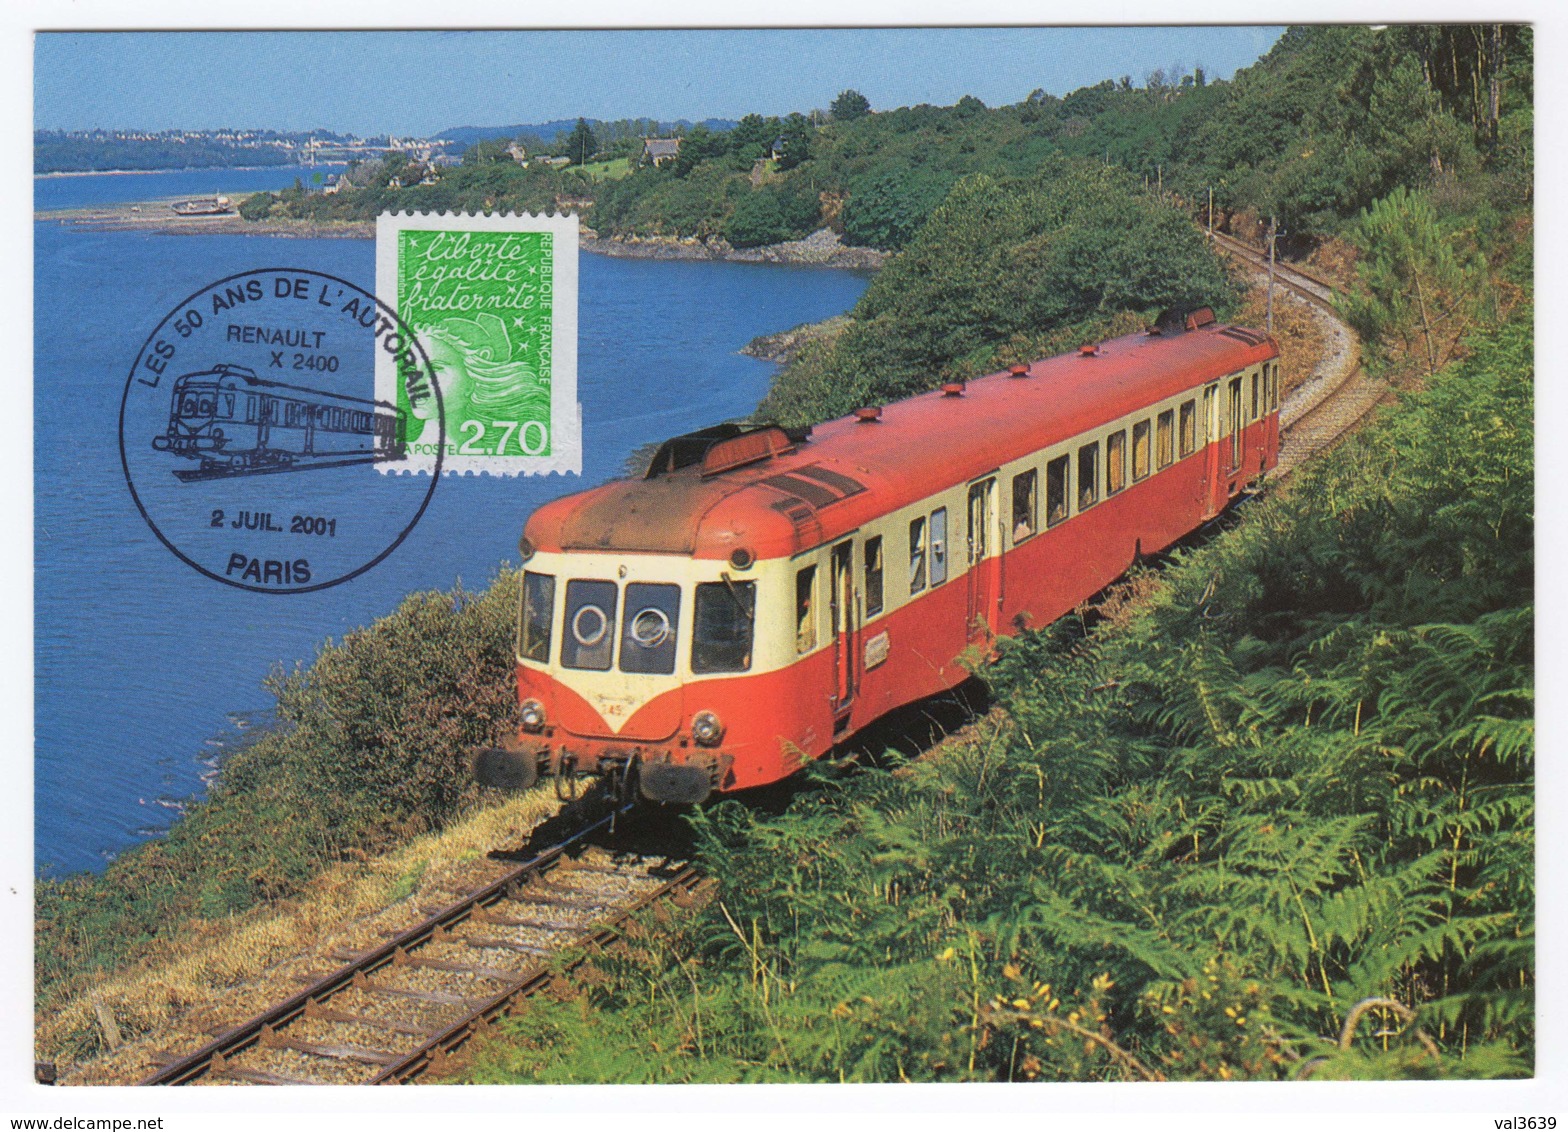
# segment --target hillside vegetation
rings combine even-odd
[[[413,593],[390,615],[323,646],[311,664],[275,672],[267,685],[277,698],[278,725],[226,759],[207,796],[194,802],[163,839],[139,845],[117,857],[103,872],[40,880],[35,887],[37,1004],[44,1014],[106,972],[133,960],[161,954],[171,937],[299,893],[332,864],[401,844],[419,832],[440,828],[479,802],[463,762],[471,750],[504,735],[515,708],[512,653],[517,592],[517,574],[506,570],[484,593]]]
[[[1257,217],[1276,216],[1291,241],[1306,242],[1343,230],[1363,210],[1399,185],[1461,191],[1505,209],[1530,200],[1533,31],[1516,25],[1447,25],[1437,27],[1291,27],[1264,57],[1226,82],[1208,82],[1201,70],[1107,79],[1059,98],[1038,90],[1012,105],[990,107],[969,95],[948,108],[924,105],[873,112],[864,98],[848,90],[827,110],[773,117],[750,114],[730,130],[685,129],[678,160],[659,167],[644,165],[622,180],[598,181],[577,168],[520,167],[497,141],[472,147],[458,168],[410,169],[401,153],[353,177],[356,189],[335,194],[256,194],[246,214],[371,220],[382,209],[576,209],[605,236],[722,237],[737,247],[774,243],[831,225],[850,243],[894,250],[905,246],[955,185],[971,174],[1030,176],[1054,155],[1111,164],[1197,208],[1212,188],[1222,222],[1235,214],[1255,238]],[[581,165],[598,157],[639,158],[642,143],[628,129],[599,138],[585,125],[555,148]]]
[[[1007,721],[900,774],[871,770],[821,782],[778,817],[727,802],[698,814],[704,865],[721,881],[721,899],[707,914],[634,937],[627,949],[596,960],[568,1002],[536,1001],[471,1068],[472,1081],[779,1081],[1245,1079],[1528,1075],[1534,1056],[1531,331],[1527,316],[1472,341],[1473,352],[1221,537],[1170,566],[1135,614],[1085,639],[1075,619],[1010,644],[989,676]]]

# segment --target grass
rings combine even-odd
[[[596,182],[611,180],[619,180],[629,175],[634,170],[631,160],[623,157],[604,162],[589,163],[576,167]]]
[[[361,861],[331,866],[292,899],[196,926],[162,940],[155,951],[41,1010],[36,1019],[36,1056],[66,1065],[87,1062],[68,1084],[123,1083],[145,1069],[145,1053],[152,1048],[186,1052],[209,1039],[204,1026],[238,1021],[300,989],[293,975],[324,972],[339,965],[327,955],[337,948],[358,949],[383,942],[387,934],[422,920],[421,906],[443,902],[443,894],[466,891],[507,867],[487,859],[489,850],[518,844],[532,827],[559,808],[548,788],[539,788],[459,820],[444,831],[415,838],[396,850]],[[108,1050],[94,1000],[106,1006],[130,1044],[113,1053]]]

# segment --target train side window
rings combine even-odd
[[[1170,465],[1174,458],[1174,412],[1170,409],[1158,415],[1156,426],[1156,467],[1161,470]]]
[[[930,515],[930,579],[933,586],[944,583],[947,577],[947,512],[945,508],[939,508]]]
[[[1271,371],[1270,394],[1269,402],[1271,411],[1279,408],[1280,384],[1280,366],[1277,362],[1272,364]]]
[[[867,538],[864,547],[864,574],[865,614],[868,618],[881,612],[884,604],[884,580],[882,536]]]
[[[1196,400],[1188,400],[1181,404],[1179,410],[1179,453],[1182,458],[1192,454],[1196,448]]]
[[[817,618],[814,598],[816,567],[812,565],[803,568],[797,572],[795,621],[797,626],[797,652],[803,654],[815,649],[817,638]]]
[[[247,394],[245,399],[246,409],[246,413],[245,418],[247,423],[256,424],[258,419],[257,410],[257,400],[255,396]]]
[[[1047,524],[1053,526],[1067,518],[1069,511],[1068,507],[1069,491],[1068,475],[1069,471],[1069,456],[1063,455],[1048,462],[1046,466],[1047,486],[1046,490]]]
[[[722,581],[714,583],[698,583],[695,592],[691,670],[696,674],[745,671],[749,669],[752,655],[756,603],[754,581]]]
[[[1121,491],[1126,485],[1126,430],[1121,430],[1107,437],[1106,451],[1107,455],[1106,492],[1107,496],[1113,495]]]
[[[1038,475],[1037,470],[1031,469],[1014,477],[1012,486],[1013,496],[1013,542],[1015,546],[1031,537],[1036,532],[1038,525],[1037,491]]]
[[[1260,414],[1260,379],[1259,372],[1255,370],[1251,375],[1250,383],[1251,403],[1251,409],[1249,420],[1257,420]]]
[[[1095,504],[1098,498],[1098,479],[1099,443],[1095,442],[1079,448],[1077,477],[1078,481],[1078,510],[1082,512]]]
[[[626,585],[619,662],[621,671],[629,673],[672,675],[675,669],[680,602],[680,587],[674,584],[633,582]]]
[[[519,655],[526,659],[546,664],[549,659],[552,632],[555,588],[555,576],[525,571],[521,607]]]
[[[924,590],[927,584],[926,573],[926,519],[922,516],[911,520],[909,527],[909,591],[912,596]]]
[[[566,588],[565,630],[561,652],[561,663],[568,668],[601,671],[611,668],[614,645],[618,592],[616,582],[602,580],[570,580]]]
[[[1146,420],[1134,424],[1132,432],[1132,478],[1135,483],[1147,477],[1150,471],[1150,422]]]

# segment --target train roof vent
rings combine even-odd
[[[709,447],[703,456],[701,474],[706,477],[793,451],[795,445],[781,428],[768,427],[721,440]]]
[[[760,483],[773,488],[814,509],[820,509],[865,490],[864,485],[851,477],[816,464],[807,466],[764,478]]]
[[[699,466],[702,476],[711,475],[787,452],[810,437],[810,429],[782,429],[776,426],[748,429],[734,423],[726,423],[674,437],[660,445],[650,462],[645,478],[651,479]]]
[[[1176,305],[1163,309],[1148,333],[1152,336],[1166,335],[1195,330],[1212,325],[1216,322],[1212,309],[1208,307],[1191,308],[1184,305]]]
[[[1268,341],[1267,335],[1241,327],[1228,325],[1220,328],[1219,333],[1253,346],[1262,345]]]

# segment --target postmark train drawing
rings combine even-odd
[[[196,461],[198,466],[177,468],[172,474],[186,482],[235,476],[297,471],[403,459],[406,452],[406,415],[392,403],[328,392],[264,378],[246,367],[221,362],[210,369],[184,374],[174,381],[166,430],[152,439],[152,448]]]

